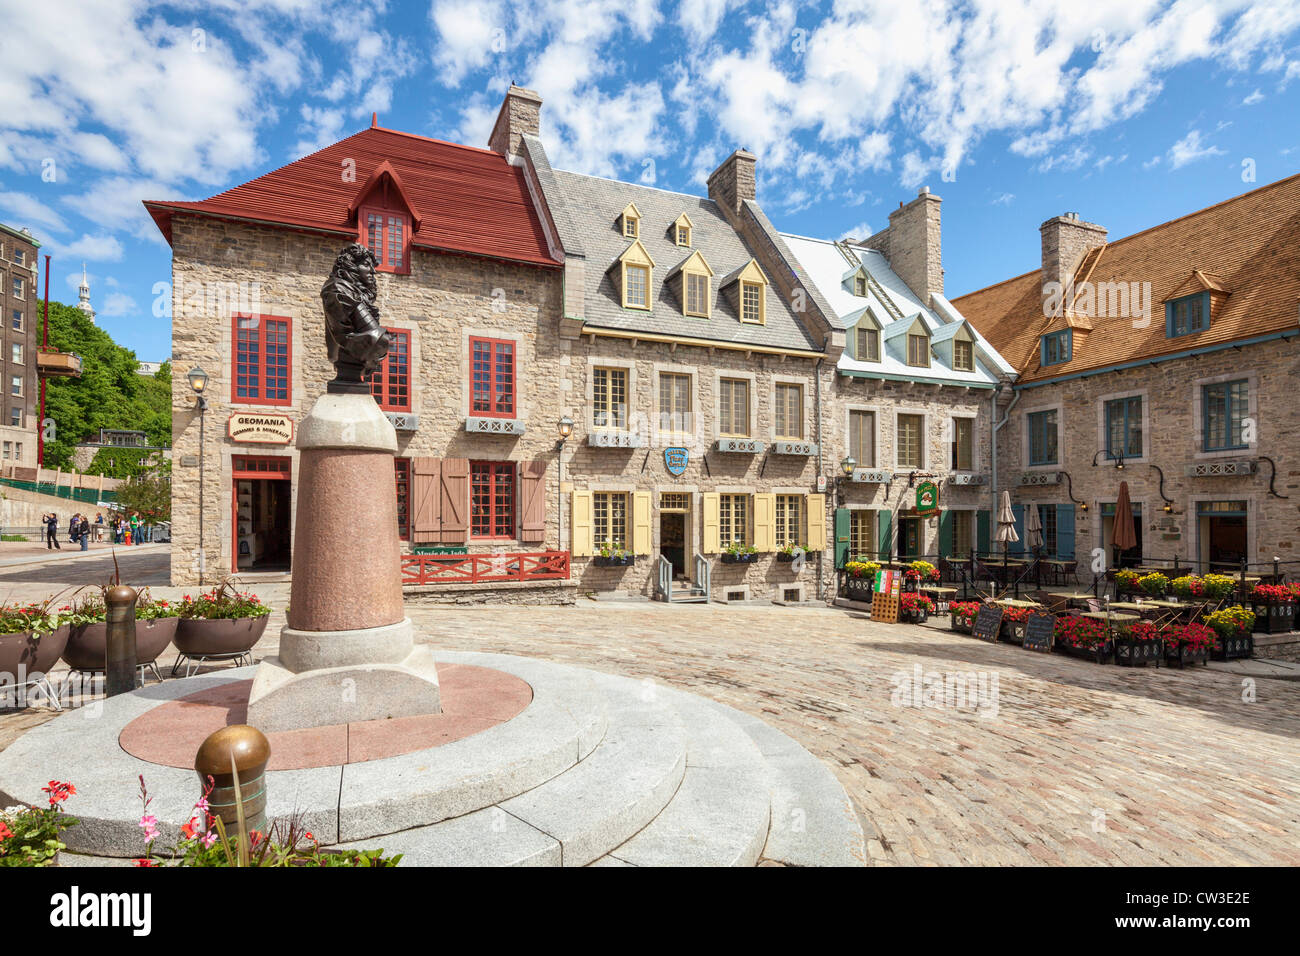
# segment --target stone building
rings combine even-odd
[[[3,408],[0,412],[0,468],[36,467],[38,453],[39,383],[37,363],[38,330],[40,321],[37,261],[40,244],[30,232],[0,224],[0,305],[3,333],[0,337],[0,366],[3,370]]]
[[[940,558],[988,550],[993,503],[991,441],[995,404],[1015,371],[943,295],[939,197],[923,188],[917,198],[890,213],[889,227],[862,241],[832,241],[785,235],[785,241],[832,306],[846,330],[846,344],[826,399],[836,442],[823,450],[837,473],[836,506],[833,518],[836,567],[855,557],[884,560],[927,559],[938,565]],[[926,482],[933,485],[938,497],[931,507],[918,507],[918,492]]]
[[[955,305],[1020,372],[997,442],[1000,487],[1012,490],[1018,516],[1031,506],[1041,509],[1048,553],[1079,560],[1081,576],[1121,563],[1167,563],[1236,570],[1243,560],[1271,570],[1272,560],[1300,561],[1300,463],[1293,449],[1300,423],[1295,394],[1300,368],[1300,176],[1295,176],[1116,241],[1108,241],[1107,230],[1070,212],[1042,223],[1042,268],[953,300]],[[1111,546],[1111,528],[1120,480],[1129,485],[1139,544],[1122,555]]]

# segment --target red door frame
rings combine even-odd
[[[233,455],[232,460],[231,502],[232,506],[232,559],[231,574],[239,573],[238,564],[239,525],[238,520],[238,481],[243,480],[283,480],[292,483],[292,458],[287,455]],[[247,467],[256,463],[265,463],[268,467],[264,470]]]

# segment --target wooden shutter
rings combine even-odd
[[[939,523],[939,557],[951,557],[953,546],[953,511],[943,511],[940,516]]]
[[[720,539],[720,495],[716,493],[706,493],[702,495],[703,537],[702,552],[707,554],[720,553],[722,549]]]
[[[468,518],[470,495],[470,467],[468,459],[442,459],[441,472],[441,505],[442,527],[441,539],[443,543],[467,543],[469,525]]]
[[[437,458],[415,458],[411,461],[410,516],[412,544],[441,542],[441,493],[440,470],[441,460]]]
[[[591,492],[574,490],[572,494],[571,505],[571,552],[573,557],[590,557],[593,553],[593,504]]]
[[[753,499],[754,505],[753,536],[753,545],[758,552],[771,552],[776,550],[775,541],[775,494],[754,494]]]
[[[524,543],[540,543],[545,541],[546,517],[546,486],[545,475],[547,466],[545,461],[524,461],[519,463],[518,470],[519,492],[518,497],[521,517],[519,540]]]
[[[851,536],[851,512],[846,508],[836,508],[833,518],[834,548],[834,559],[836,568],[843,568],[850,558]]]
[[[882,509],[877,512],[878,526],[878,553],[877,557],[879,561],[887,561],[893,556],[892,539],[892,512]]]
[[[990,524],[991,512],[987,510],[982,510],[977,513],[977,531],[976,548],[979,553],[986,554],[990,551]]]
[[[1026,548],[1025,535],[1025,530],[1024,505],[1016,504],[1011,507],[1015,518],[1015,527],[1019,540],[1009,545],[1009,553],[1014,554],[1023,554]]]
[[[806,551],[810,553],[824,552],[827,546],[826,537],[826,506],[824,494],[808,494],[806,498],[807,522],[807,538]]]
[[[1057,558],[1067,560],[1075,558],[1075,513],[1073,504],[1062,504],[1057,506]]]
[[[632,552],[636,555],[648,555],[652,551],[651,495],[649,492],[636,492],[631,495],[632,515]]]

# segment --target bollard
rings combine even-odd
[[[247,831],[267,833],[265,775],[270,753],[269,742],[263,733],[250,725],[229,725],[213,733],[204,740],[196,754],[195,767],[200,779],[201,790],[208,786],[208,778],[212,777],[213,787],[208,795],[209,812],[221,819],[228,833],[235,834],[238,820],[237,803],[242,802]],[[239,780],[238,792],[235,786],[235,771]]]
[[[135,609],[137,594],[131,587],[118,585],[106,590],[105,601],[107,609],[105,687],[105,697],[131,692],[136,688],[137,656]]]

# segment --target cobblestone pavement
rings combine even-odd
[[[578,608],[408,607],[425,640],[442,647],[535,656],[683,687],[761,717],[793,737],[833,768],[861,812],[871,861],[881,865],[1009,864],[1300,864],[1300,690],[1294,682],[1247,679],[1211,670],[1127,669],[985,643],[935,628],[876,624],[849,610],[802,607],[583,603]],[[896,689],[933,674],[983,674],[990,697],[980,706],[915,707],[897,699]],[[30,712],[0,716],[0,749],[44,715]],[[277,611],[257,654],[273,653],[283,614]],[[254,586],[277,607],[285,606],[287,584]]]

